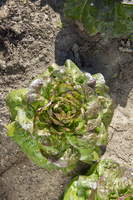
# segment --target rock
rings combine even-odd
[[[79,30],[82,32],[84,31],[84,24],[76,20],[75,21],[75,22]]]
[[[130,47],[130,41],[127,41],[126,45],[129,49]]]
[[[123,53],[132,53],[133,51],[133,49],[126,47],[119,47],[119,50]]]
[[[123,40],[121,40],[121,45],[124,46],[125,46],[125,44]]]
[[[80,57],[78,51],[79,50],[79,46],[75,43],[72,48],[73,53],[74,51],[75,61],[79,68],[80,66],[81,68],[81,64]]]
[[[1,60],[0,61],[0,68],[1,70],[5,70],[7,67],[5,61]]]
[[[6,5],[2,7],[4,8],[0,10],[0,18],[6,18],[7,17],[9,13],[9,10],[8,5],[7,7]],[[0,2],[1,4],[1,0]]]
[[[78,45],[75,43],[72,48],[72,51],[75,53],[77,53],[79,49]]]
[[[11,28],[17,35],[21,34],[23,31],[23,26],[24,28],[23,23],[24,22],[20,21],[19,22],[14,24]]]

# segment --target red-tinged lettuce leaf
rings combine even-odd
[[[24,130],[18,122],[15,122],[14,125],[14,129],[12,137],[14,141],[22,147],[22,145],[23,141],[29,138],[30,136],[30,134],[25,130]],[[10,131],[7,133],[10,134]]]
[[[101,73],[97,73],[97,74],[91,76],[96,80],[96,88],[100,88],[104,89],[105,87],[105,81],[104,77]]]
[[[112,99],[110,97],[104,90],[100,88],[96,88],[96,91],[99,96],[100,100],[101,98],[101,103],[103,107],[103,115],[102,120],[106,128],[107,129],[111,122],[113,116],[114,110],[114,103]]]
[[[77,186],[78,176],[74,178],[68,185],[66,189],[62,195],[59,200],[70,200],[68,199],[72,200],[70,199],[78,200],[79,200],[79,199],[76,194],[77,194]]]
[[[87,122],[87,130],[90,131],[94,129],[99,126],[102,122],[103,114],[103,112],[102,107],[99,112],[93,119],[89,119]]]
[[[31,137],[29,138],[28,139],[23,141],[22,143],[22,147],[21,145],[23,151],[28,155],[30,160],[35,163],[39,165],[45,169],[51,171],[55,170],[56,168],[56,166],[50,162],[41,154],[40,150],[40,146],[38,142],[32,138]]]
[[[43,100],[44,98],[40,96],[40,89],[43,85],[43,79],[41,78],[39,79],[37,79],[32,82],[29,86],[28,93],[28,98],[29,102],[32,102],[30,103],[40,100],[44,101]]]
[[[53,71],[59,68],[59,67],[56,63],[52,63],[51,65],[47,67],[43,74],[37,77],[38,78],[42,78],[46,76],[49,77]],[[34,81],[36,79],[35,77]]]
[[[84,98],[85,101],[85,93],[83,87],[83,85],[74,85],[73,87],[75,90],[76,91],[80,94],[82,98]]]
[[[131,194],[127,194],[123,196],[117,198],[116,200],[132,200]]]
[[[57,141],[56,139],[57,143],[54,143],[54,140],[53,140],[53,143],[50,139],[55,139],[53,137],[53,135],[52,137],[48,137],[47,140],[49,139],[49,140],[47,143],[46,143],[45,139],[43,145],[40,144],[40,150],[42,155],[47,158],[47,160],[54,164],[55,165],[59,167],[68,168],[66,167],[72,166],[76,167],[74,166],[76,165],[78,161],[80,156],[79,152],[75,149],[69,144],[68,140],[62,140],[61,136],[60,135]],[[50,146],[47,146],[49,142]]]
[[[101,159],[99,163],[97,165],[97,172],[99,175],[99,176],[103,175],[106,171],[107,170],[114,169],[120,167],[120,165],[116,162],[112,161],[114,160],[109,159],[105,158],[107,159]]]
[[[97,184],[97,199],[101,200],[112,199],[112,198],[115,199],[119,197],[119,195],[113,184],[113,179],[111,182],[109,178],[108,180],[108,177],[105,178],[104,176],[100,176],[100,179]]]
[[[63,66],[61,67],[60,67],[51,73],[50,77],[55,78],[53,79],[57,81],[55,82],[59,82],[57,83],[60,84],[64,83],[73,85],[73,76],[72,69],[69,69]]]
[[[8,96],[7,101],[10,107],[13,105],[13,112],[17,113],[13,122],[7,126],[9,136],[13,138],[21,147],[33,162],[38,164],[46,169],[50,166],[50,170],[59,167],[63,172],[67,173],[74,168],[79,160],[90,164],[92,161],[96,161],[100,158],[102,153],[100,147],[107,144],[108,128],[113,112],[112,101],[107,94],[107,89],[104,78],[101,74],[98,74],[93,77],[88,73],[82,73],[78,67],[74,63],[69,60],[67,60],[64,67],[60,67],[56,64],[50,65],[40,78],[37,78],[30,83],[28,90],[22,90],[22,95],[20,95],[21,91],[17,91]],[[13,94],[15,94],[13,98]]]
[[[69,59],[67,60],[66,61],[64,65],[67,69],[69,69],[72,74],[72,76],[74,79],[77,75],[82,74],[81,70],[70,60]]]
[[[55,90],[56,85],[57,87],[58,82],[52,77],[43,76],[45,77],[41,78],[40,78],[33,81],[29,86],[28,93],[28,97],[31,104],[32,102],[34,106],[36,106],[35,103],[37,104],[41,104],[40,106],[42,107],[42,103],[44,105],[45,105],[48,103],[48,99],[53,96],[52,95],[52,94]]]
[[[94,200],[95,198],[95,189],[92,189],[91,192],[91,195],[89,190],[89,195],[88,200]],[[88,191],[86,191],[87,195],[85,196],[88,196]]]
[[[71,85],[63,83],[64,84],[60,84],[56,87],[56,91],[55,95],[58,96],[59,96],[65,93],[72,91],[74,91],[74,89]]]
[[[92,100],[91,100],[85,104],[84,105],[85,115],[87,119],[91,119],[97,116],[100,111],[101,103],[98,97],[97,96],[93,96]]]
[[[77,84],[81,85],[85,85],[89,86],[93,88],[95,88],[96,80],[92,77],[90,73],[84,72],[86,73],[84,73],[77,75],[74,82]]]
[[[101,123],[97,128],[96,126],[95,130],[97,133],[97,140],[96,145],[98,146],[102,146],[107,145],[108,141],[108,133],[103,123]]]
[[[89,162],[93,160],[94,158],[94,157],[93,153],[95,149],[95,145],[97,140],[97,138],[96,134],[90,132],[89,134],[89,132],[87,133],[82,136],[77,136],[79,137],[73,136],[72,136],[69,138],[68,138],[70,142],[71,145],[79,151],[81,156],[80,155],[80,160],[84,162]]]
[[[12,121],[14,120],[16,116],[18,111],[21,107],[21,104],[22,100],[28,91],[27,87],[26,89],[20,89],[13,91],[9,93],[6,99],[6,104],[9,108],[11,112],[12,117]]]
[[[84,96],[79,94],[77,91],[72,91],[62,94],[62,97],[67,99],[73,102],[75,103],[73,104],[78,104],[76,105],[80,106],[85,103],[84,102],[85,97]]]
[[[95,161],[99,160],[102,154],[102,151],[99,146],[95,146],[95,148],[93,152],[93,157],[94,155],[93,160],[94,161]]]
[[[56,166],[48,161],[44,156],[43,157],[40,151],[40,145],[37,141],[30,137],[30,134],[22,128],[18,122],[15,122],[14,127],[14,129],[12,139],[21,146],[22,150],[26,153],[31,161],[39,165],[45,169],[51,171],[55,170],[56,168]]]
[[[19,108],[16,118],[16,121],[20,122],[19,123],[23,128],[23,129],[32,134],[33,132],[33,121],[35,113],[35,110],[28,100],[28,96],[27,98],[28,95],[24,95],[26,96],[22,99],[21,106],[20,110]]]
[[[86,80],[85,84],[95,89],[96,81],[91,75],[90,73],[86,72],[84,74],[85,78],[86,76]]]
[[[98,102],[97,95],[96,91],[92,88],[86,85],[81,85],[82,89],[84,92],[85,99],[85,103],[88,102],[92,101],[96,101],[97,100]]]
[[[124,195],[129,189],[130,192],[130,189],[132,193],[133,191],[133,184],[131,188],[131,183],[133,183],[133,169],[125,167],[120,167],[116,169],[115,168],[116,177],[114,181],[115,186],[117,190],[120,195]]]
[[[98,180],[98,176],[95,174],[93,174],[89,177],[81,175],[79,177],[77,183],[77,196],[80,198],[87,199],[88,194],[90,197],[91,192],[96,189],[97,185],[96,181]],[[93,196],[95,197],[94,193]]]
[[[26,114],[26,113],[23,109],[19,109],[16,119],[22,127],[23,129],[32,134],[33,132],[33,120],[34,118],[29,119]]]
[[[117,163],[109,159],[102,159],[97,163],[95,163],[87,173],[86,176],[80,175],[73,179],[69,184],[63,194],[60,200],[74,199],[78,199],[78,200],[82,199],[87,200],[110,200],[114,199],[119,200],[132,200],[133,198],[133,169],[126,167],[121,166]]]
[[[109,199],[107,198],[114,199],[114,198],[116,199],[120,197],[123,197],[123,199],[126,193],[130,200],[130,198],[132,193],[131,188],[133,185],[133,169],[128,168],[124,167],[118,167],[118,168],[107,170],[102,174],[104,175],[100,176],[100,180],[98,183],[97,191],[98,199],[100,196],[100,199]],[[105,192],[106,190],[106,194]]]
[[[70,148],[68,148],[61,157],[57,160],[55,158],[51,157],[48,158],[48,160],[57,166],[60,167],[66,168],[66,167],[74,165],[74,166],[78,163],[79,157],[80,156],[78,152],[79,151],[74,150]]]

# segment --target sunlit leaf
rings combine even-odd
[[[65,173],[69,173],[77,164],[79,160],[86,163],[90,164],[91,162],[99,160],[102,154],[100,147],[108,143],[108,127],[111,121],[113,114],[113,102],[107,93],[108,89],[105,85],[104,77],[100,74],[92,75],[86,72],[84,74],[72,61],[67,60],[64,66],[60,67],[55,64],[50,65],[42,75],[32,81],[29,85],[28,89],[12,91],[7,98],[7,104],[11,111],[13,118],[13,122],[7,126],[9,136],[12,137],[15,142],[19,144],[24,152],[29,156],[30,160],[48,170],[52,170],[59,168]],[[88,195],[93,195],[89,192],[88,190]],[[75,192],[72,193],[76,196]]]
[[[109,159],[102,159],[97,163],[95,163],[87,173],[85,177],[85,175],[80,175],[74,178],[69,184],[65,190],[60,200],[74,199],[78,199],[78,200],[82,199],[87,200],[113,200],[111,199],[120,200],[132,200],[133,198],[133,190],[132,192],[133,184],[133,169],[127,167],[121,166],[117,163]]]

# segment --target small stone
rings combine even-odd
[[[63,185],[59,186],[62,188],[63,188]]]
[[[75,43],[72,48],[72,51],[75,53],[77,53],[79,49],[78,45]]]
[[[130,41],[127,41],[126,45],[129,49],[130,47]]]
[[[81,32],[85,31],[84,30],[84,24],[83,24],[80,22],[76,20],[75,22]]]
[[[48,10],[49,8],[49,6],[47,4],[44,8],[46,9],[44,10]]]
[[[21,21],[21,16],[17,17],[15,15],[12,19],[12,20],[17,22]]]
[[[30,178],[30,180],[29,178],[30,182],[34,182],[33,179]]]
[[[22,21],[18,21],[20,22],[16,23],[11,27],[14,32],[19,35],[20,34],[23,32],[23,22]]]
[[[123,53],[132,53],[133,51],[131,48],[123,47],[119,47],[119,50]]]
[[[125,46],[125,44],[123,40],[121,40],[121,45],[124,46]]]
[[[7,68],[6,65],[5,61],[1,60],[0,61],[0,68],[1,70],[5,70]]]
[[[49,19],[48,18],[48,15],[46,13],[45,15],[45,20]]]
[[[45,10],[45,14],[48,14],[50,12],[47,10]]]

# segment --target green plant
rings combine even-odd
[[[100,0],[102,1],[96,0],[63,0],[64,6],[64,13],[66,18],[71,19],[76,19],[82,23],[84,24],[84,28],[87,30],[90,35],[94,35],[98,32],[102,33],[102,35],[106,38],[111,37],[111,38],[119,36],[126,35],[132,32],[133,30],[133,1],[111,0]]]
[[[62,30],[63,28],[63,23],[59,22],[57,24]]]
[[[95,55],[100,52],[99,51],[97,48],[93,53],[93,55]]]
[[[111,160],[107,159],[102,159],[97,163],[93,164],[91,168],[86,175],[80,175],[74,178],[69,184],[65,190],[64,193],[60,199],[61,200],[114,200],[112,199],[119,200],[133,200],[133,169],[122,166],[121,166],[117,163]]]
[[[101,155],[101,151],[100,146],[108,144],[108,127],[111,121],[113,114],[113,102],[107,93],[109,88],[105,84],[104,77],[100,73],[92,76],[88,73],[82,73],[78,67],[71,61],[67,60],[64,66],[60,67],[56,64],[50,65],[43,74],[32,81],[28,88],[16,90],[9,93],[6,100],[6,104],[10,109],[12,117],[12,122],[7,127],[9,136],[12,137],[15,142],[19,144],[24,152],[29,156],[30,160],[48,170],[53,170],[59,167],[66,173],[74,168],[79,160],[88,163],[98,160]]]
[[[105,68],[109,69],[109,65],[105,65]]]
[[[26,71],[29,71],[29,68],[27,68]]]
[[[125,48],[122,53],[125,54],[126,50],[125,52]]]
[[[116,78],[117,77],[117,73],[116,73],[112,76]]]

